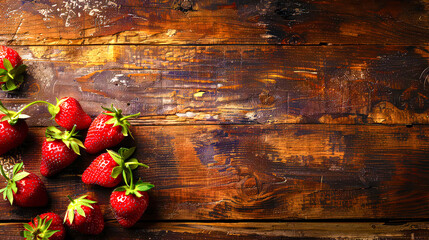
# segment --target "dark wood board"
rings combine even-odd
[[[0,22],[7,23],[0,26],[0,44],[17,45],[71,45],[94,44],[264,44],[310,45],[329,44],[378,44],[401,45],[427,45],[429,38],[429,15],[427,11],[429,4],[428,0],[414,0],[410,1],[390,0],[317,1],[309,0],[240,1],[236,0],[158,0],[154,1],[138,0],[101,0],[97,1],[59,0],[2,0],[0,4],[3,13],[0,17]]]
[[[429,222],[420,222],[398,223],[391,224],[380,222],[287,222],[241,222],[237,223],[207,222],[141,222],[131,229],[122,229],[116,222],[108,221],[104,231],[98,236],[85,236],[69,232],[67,238],[76,240],[91,239],[95,240],[116,239],[130,240],[133,239],[146,239],[185,240],[189,239],[196,240],[246,240],[250,239],[261,240],[323,239],[416,239],[429,239]],[[5,240],[23,239],[18,236],[22,229],[22,223],[2,223],[0,226],[0,237]]]
[[[66,195],[91,194],[99,200],[107,224],[104,232],[95,238],[69,232],[67,239],[384,239],[429,239],[429,159],[429,12],[429,0],[269,0],[265,1],[211,0],[0,0],[0,45],[9,45],[19,52],[28,66],[25,83],[18,92],[0,93],[0,100],[14,111],[34,100],[55,101],[56,97],[75,96],[92,118],[101,112],[100,106],[114,104],[128,114],[141,112],[141,116],[132,121],[135,140],[128,139],[119,146],[137,146],[136,158],[152,167],[136,171],[136,175],[157,185],[150,193],[151,206],[134,229],[124,230],[115,221],[109,206],[110,189],[84,185],[80,175],[96,156],[86,153],[56,177],[44,178],[51,200],[46,208],[20,209],[0,200],[0,239],[17,239],[23,223],[43,212],[53,211],[63,216],[68,202]],[[23,146],[0,158],[1,163],[7,160],[23,160],[28,170],[38,174],[45,126],[54,124],[44,105],[28,109],[30,133]]]
[[[114,104],[127,114],[141,112],[138,123],[150,125],[165,124],[201,124],[308,123],[349,124],[376,123],[389,124],[427,124],[429,120],[427,112],[429,105],[428,62],[429,52],[427,47],[379,46],[307,46],[303,47],[285,46],[110,46],[46,46],[16,47],[29,66],[26,82],[18,92],[10,93],[0,92],[0,98],[7,106],[16,109],[35,99],[55,102],[55,98],[69,96],[77,98],[89,114],[94,117],[101,111],[100,106]],[[29,109],[28,114],[38,116],[29,121],[31,125],[45,126],[50,123],[46,106]]]
[[[412,219],[429,217],[428,196],[429,189],[428,176],[429,126],[415,126],[411,128],[403,126],[312,125],[283,125],[258,126],[235,125],[191,126],[137,126],[133,128],[136,141],[127,140],[122,146],[137,146],[137,158],[152,168],[138,170],[135,175],[157,185],[150,193],[151,205],[143,219],[151,221],[166,220],[242,220],[250,219],[283,220],[306,219]],[[9,206],[4,200],[0,204],[2,211],[1,220],[22,220],[49,210],[62,214],[69,202],[65,195],[77,196],[83,194],[92,194],[99,200],[106,219],[113,219],[109,204],[110,189],[82,184],[80,176],[96,155],[85,154],[56,178],[43,178],[50,193],[51,203],[47,208],[29,210]],[[20,151],[27,170],[38,173],[44,128],[32,128],[27,141]]]

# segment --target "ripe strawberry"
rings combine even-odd
[[[102,154],[95,159],[91,164],[84,172],[82,176],[82,181],[86,184],[96,184],[105,187],[113,187],[118,185],[122,180],[124,175],[128,173],[126,170],[129,167],[132,171],[139,166],[149,167],[147,165],[137,162],[139,161],[135,158],[128,159],[135,152],[135,147],[129,149],[125,148],[120,148],[118,153],[107,149],[107,153]]]
[[[22,144],[26,137],[28,133],[28,127],[24,119],[30,117],[19,112],[10,111],[5,108],[1,102],[0,103],[0,156],[12,149]]]
[[[71,202],[68,207],[64,220],[67,226],[68,226],[72,229],[84,234],[96,235],[102,232],[104,228],[104,222],[103,215],[97,202],[90,196],[85,195],[73,200],[69,195],[68,197]]]
[[[85,140],[84,144],[88,153],[94,154],[102,150],[115,146],[121,142],[126,136],[131,135],[129,128],[130,124],[127,119],[129,118],[138,116],[140,113],[135,114],[127,116],[122,116],[122,110],[117,110],[112,104],[111,109],[102,107],[105,111],[94,119],[89,128],[87,136]]]
[[[65,229],[62,222],[60,217],[56,213],[48,212],[40,215],[33,219],[33,221],[28,223],[24,225],[25,230],[21,232],[21,236],[25,238],[25,240],[31,240],[35,239],[40,240],[61,240],[65,239]]]
[[[80,155],[79,146],[84,148],[83,143],[79,139],[75,138],[77,134],[74,126],[70,132],[66,131],[63,132],[52,126],[47,128],[46,133],[46,139],[43,144],[42,149],[42,157],[40,169],[41,174],[46,177],[52,176],[71,164],[76,158]]]
[[[132,227],[141,217],[147,208],[149,203],[149,197],[146,191],[154,187],[155,186],[149,183],[143,183],[140,179],[135,186],[133,186],[131,177],[131,186],[122,186],[114,190],[111,195],[110,199],[110,203],[112,208],[114,212],[115,217],[118,221],[120,225],[126,228]]]
[[[11,205],[15,203],[15,205],[23,207],[38,207],[47,205],[48,201],[48,197],[46,189],[44,184],[38,176],[32,173],[22,171],[23,164],[22,162],[17,164],[13,166],[13,175],[10,179],[5,173],[2,166],[0,166],[0,171],[3,176],[8,182],[6,187],[0,190],[0,192],[3,192],[3,196],[4,200],[8,199]]]
[[[83,110],[79,102],[75,98],[69,97],[65,97],[60,100],[57,99],[57,104],[55,105],[50,104],[48,108],[49,111],[57,123],[59,125],[63,127],[69,131],[76,125],[76,130],[88,129],[92,121],[91,117]]]
[[[27,67],[26,65],[22,64],[22,60],[18,53],[14,50],[10,48],[4,46],[0,46],[0,85],[2,90],[7,91],[11,91],[17,89],[21,85],[24,80],[23,73]]]

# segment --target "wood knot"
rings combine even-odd
[[[185,13],[189,11],[194,11],[194,0],[175,0],[173,3],[173,9],[181,11]]]
[[[305,42],[301,36],[297,34],[292,34],[291,36],[284,38],[281,42],[281,44],[288,45],[300,45],[304,43],[305,43]]]
[[[262,92],[259,96],[259,101],[260,99],[261,104],[266,105],[270,105],[274,104],[276,99],[273,96],[266,92]]]
[[[242,190],[245,195],[250,196],[254,196],[259,194],[259,190],[257,185],[257,181],[255,177],[251,177],[246,179],[245,180],[242,185]]]

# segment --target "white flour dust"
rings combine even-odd
[[[54,16],[58,16],[65,20],[65,27],[71,27],[73,19],[81,17],[85,13],[94,18],[95,24],[97,26],[101,26],[106,24],[108,19],[109,13],[111,9],[117,9],[121,6],[114,0],[66,0],[59,4],[55,4],[51,6],[45,5],[44,8],[38,10],[39,13],[44,16],[45,21]]]

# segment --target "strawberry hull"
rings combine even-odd
[[[10,48],[4,46],[0,46],[0,88],[4,91],[12,91],[17,89],[23,83],[24,79],[23,73],[24,73],[27,67],[26,65],[22,64],[22,60],[18,53],[14,50]]]
[[[89,128],[87,136],[85,140],[84,145],[86,147],[86,151],[91,154],[94,154],[111,147],[113,147],[120,143],[125,137],[122,133],[122,126],[117,126],[113,127],[113,124],[107,124],[105,123],[113,117],[101,114],[96,117]]]
[[[13,194],[14,204],[21,207],[40,207],[48,205],[48,197],[46,188],[44,184],[38,176],[32,173],[31,172],[28,176],[21,180],[16,182],[17,187],[18,191]]]
[[[42,147],[42,159],[40,167],[40,172],[43,176],[48,177],[52,176],[56,174],[74,162],[74,161],[78,156],[74,151],[66,146],[61,140],[49,141],[45,140]]]
[[[92,121],[91,117],[86,113],[85,113],[80,104],[77,100],[71,97],[65,97],[60,100],[59,108],[59,112],[55,115],[55,121],[61,126],[65,128],[69,131],[76,125],[76,130],[88,129]]]
[[[65,220],[66,225],[71,229],[80,233],[90,235],[96,235],[100,234],[103,230],[105,225],[102,212],[99,205],[92,197],[88,196],[81,197],[83,198],[76,199],[70,204],[66,213]],[[80,204],[84,201],[91,201],[91,204]],[[78,209],[82,209],[81,213],[85,215],[79,213]]]
[[[133,194],[126,195],[124,191],[113,191],[110,198],[110,203],[115,216],[121,226],[125,228],[129,228],[135,225],[141,217],[146,210],[148,206],[149,202],[149,196],[147,192],[139,191],[139,193],[143,196],[139,197]]]
[[[82,181],[86,184],[94,184],[99,185],[105,187],[114,187],[118,185],[123,179],[122,175],[120,175],[116,178],[113,178],[111,175],[113,168],[119,166],[108,153],[102,154],[93,161],[90,166],[86,169],[82,175]]]
[[[52,212],[48,212],[48,213],[41,214],[41,215],[33,219],[33,221],[28,223],[28,225],[32,228],[30,229],[26,229],[27,233],[27,234],[31,236],[25,238],[25,240],[39,239],[43,239],[43,236],[49,232],[50,231],[56,231],[53,235],[49,237],[49,240],[61,240],[65,239],[66,233],[65,234],[65,229],[63,223],[61,219],[57,214]],[[45,224],[47,220],[48,221],[51,220],[51,225],[50,223],[49,228],[46,229],[45,225],[41,225],[45,220]],[[40,222],[38,221],[41,220]],[[26,236],[25,234],[24,237]]]
[[[18,53],[14,50],[5,46],[0,46],[0,58],[2,61],[0,61],[0,68],[2,69],[6,69],[3,63],[3,60],[5,58],[9,60],[12,65],[13,68],[22,64],[22,60]]]

